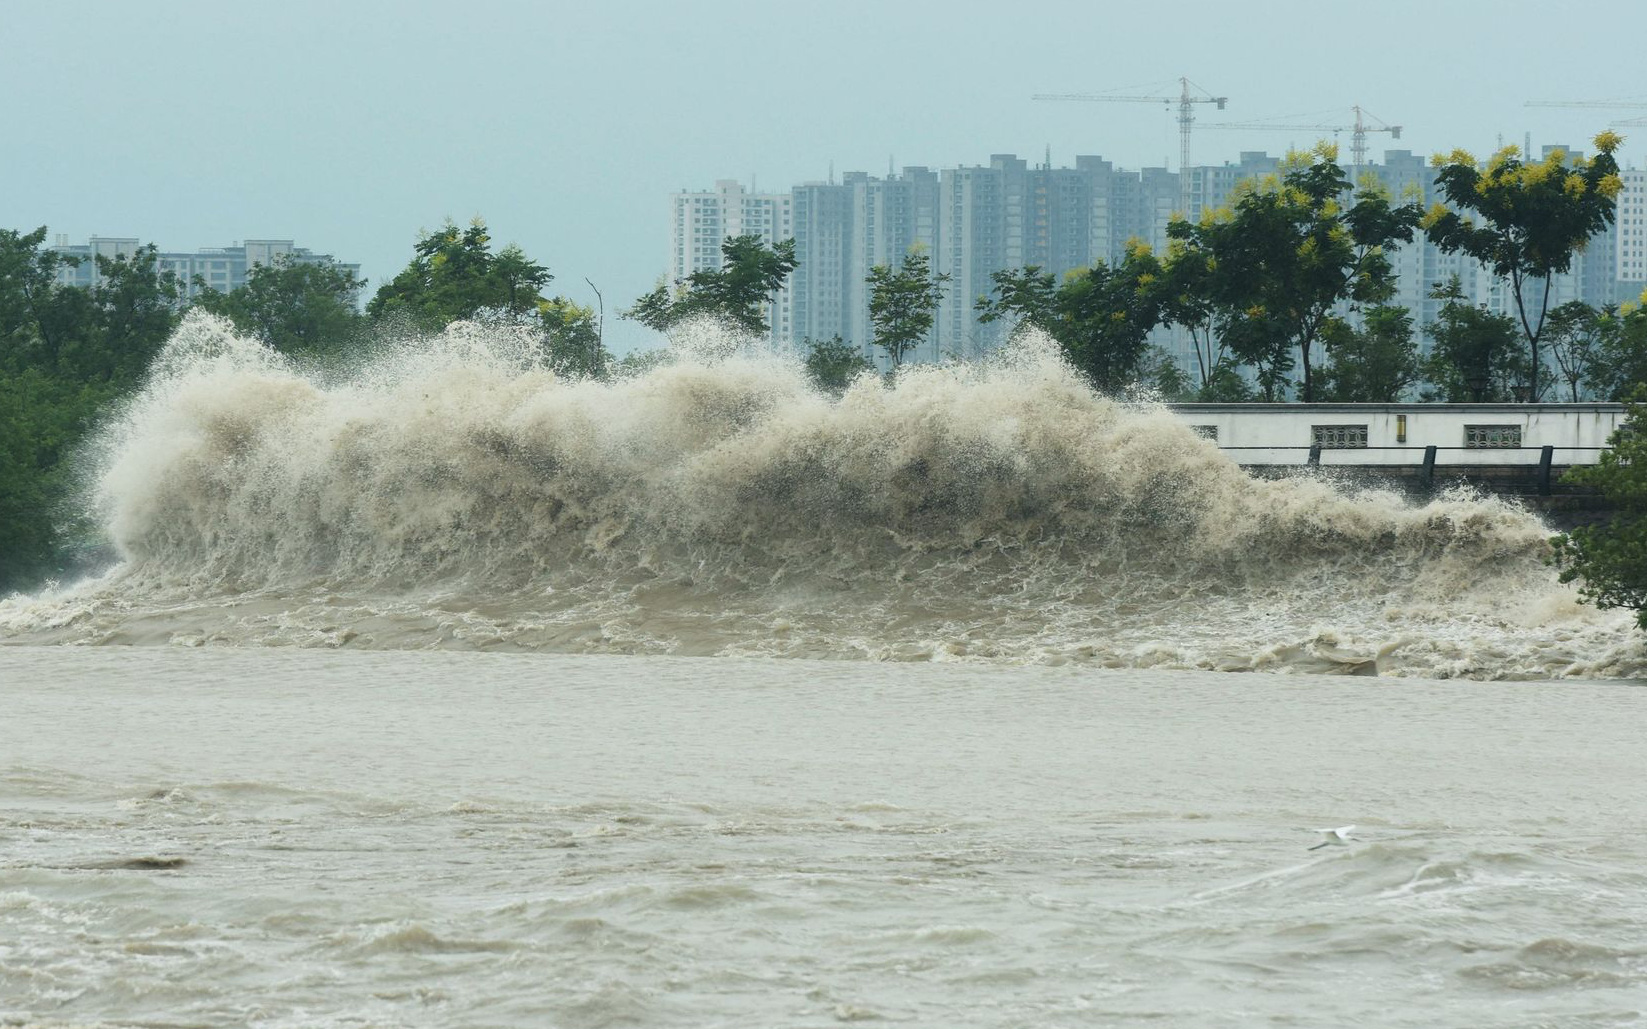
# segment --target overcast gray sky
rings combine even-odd
[[[185,251],[250,238],[283,238],[360,263],[374,286],[405,265],[418,229],[483,215],[499,242],[517,242],[558,277],[551,288],[592,303],[586,275],[606,294],[609,340],[622,349],[649,343],[648,331],[611,318],[667,269],[667,193],[734,177],[776,190],[835,171],[983,163],[1001,151],[1068,164],[1076,153],[1096,153],[1127,167],[1178,163],[1174,113],[1158,105],[1031,102],[1033,92],[1175,93],[1180,74],[1231,102],[1221,114],[1202,106],[1200,124],[1303,116],[1299,121],[1347,122],[1353,103],[1406,130],[1399,144],[1375,134],[1371,149],[1491,151],[1499,142],[1581,143],[1615,119],[1647,115],[1647,78],[1629,55],[1646,21],[1639,0],[1597,0],[1560,15],[1546,0],[1237,3],[1046,0],[1037,3],[837,2],[419,2],[0,0],[5,46],[0,82],[0,228],[133,236]],[[1309,135],[1201,131],[1193,144],[1197,164],[1314,141]],[[1525,108],[1529,99],[1639,101],[1637,110]],[[1647,127],[1627,129],[1621,163],[1643,165]]]

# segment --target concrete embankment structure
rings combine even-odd
[[[1519,500],[1563,526],[1604,519],[1612,510],[1596,490],[1564,481],[1570,469],[1595,464],[1624,418],[1624,405],[1610,403],[1565,404],[1174,404],[1176,413],[1252,473],[1269,476],[1308,473],[1399,488],[1416,496],[1463,484]]]

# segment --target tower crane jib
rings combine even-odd
[[[1213,103],[1220,111],[1226,108],[1228,97],[1213,97],[1185,77],[1180,77],[1181,92],[1178,96],[1144,96],[1089,93],[1037,94],[1032,97],[1037,100],[1100,102],[1132,102],[1161,103],[1170,107],[1175,102],[1178,106],[1178,120],[1180,139],[1180,208],[1186,215],[1190,214],[1189,208],[1190,186],[1188,172],[1190,165],[1192,128],[1194,121],[1194,104]]]
[[[1337,133],[1348,131],[1352,133],[1351,142],[1351,152],[1352,164],[1357,175],[1366,163],[1368,146],[1367,139],[1369,133],[1389,133],[1392,139],[1400,139],[1403,127],[1385,123],[1359,105],[1355,105],[1352,109],[1354,116],[1353,122],[1347,125],[1325,124],[1241,123],[1223,123],[1210,128],[1258,131],[1317,131]]]

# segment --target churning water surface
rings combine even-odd
[[[386,345],[347,373],[305,371],[198,313],[172,339],[141,396],[108,426],[90,466],[89,501],[123,560],[99,581],[0,602],[0,636],[14,643],[166,643],[971,661],[1494,678],[1623,677],[1647,670],[1647,651],[1627,615],[1582,607],[1546,564],[1548,528],[1507,502],[1457,494],[1419,507],[1391,494],[1348,492],[1322,480],[1255,480],[1163,408],[1097,397],[1033,334],[990,363],[908,368],[891,387],[867,376],[837,400],[813,391],[795,359],[746,351],[705,327],[669,364],[615,383],[563,380],[538,364],[528,338],[461,323],[439,338]]]
[[[824,1026],[861,1021],[930,1026],[1637,1026],[1647,1015],[1647,757],[1640,743],[1647,691],[1625,683],[1496,683],[971,665],[248,649],[0,648],[8,716],[0,722],[0,1023],[88,1026]],[[1357,841],[1315,852],[1316,828],[1350,823]]]
[[[1096,397],[1034,337],[989,364],[907,370],[892,386],[865,378],[837,400],[816,394],[791,359],[749,353],[705,329],[669,364],[614,384],[560,379],[537,363],[525,338],[472,326],[382,349],[347,372],[304,370],[194,314],[88,460],[88,502],[121,558],[96,580],[0,601],[0,893],[0,1026],[824,1026],[858,1021],[950,1026],[1640,1026],[1647,1016],[1647,759],[1640,744],[1647,652],[1627,616],[1582,606],[1545,563],[1548,528],[1513,504],[1458,494],[1423,506],[1310,479],[1255,481],[1160,407]],[[1320,828],[1354,823],[1352,843],[1310,852]]]

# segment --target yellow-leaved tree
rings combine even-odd
[[[1615,199],[1623,186],[1613,154],[1623,141],[1616,133],[1604,132],[1593,139],[1598,154],[1592,158],[1577,157],[1555,148],[1538,162],[1524,161],[1516,147],[1504,147],[1483,168],[1470,153],[1460,150],[1435,158],[1437,184],[1450,206],[1436,204],[1421,222],[1433,242],[1444,251],[1466,253],[1509,283],[1529,359],[1528,401],[1537,402],[1544,388],[1540,381],[1541,349],[1553,275],[1569,271],[1575,255],[1616,217]]]

